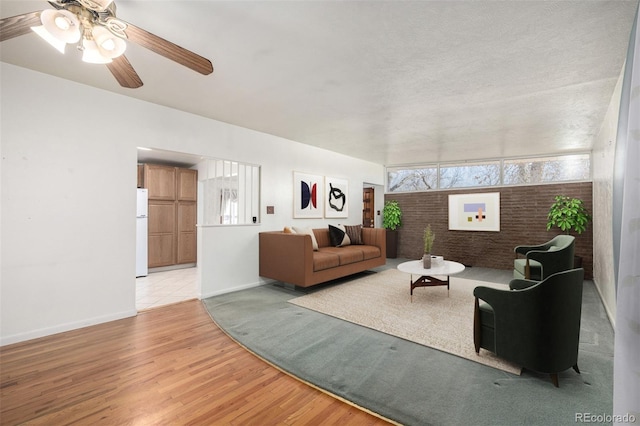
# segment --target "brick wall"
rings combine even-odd
[[[385,194],[385,200],[397,200],[402,210],[402,225],[399,229],[398,257],[413,259],[421,259],[423,247],[422,237],[424,228],[430,223],[436,237],[433,253],[469,266],[474,266],[513,270],[514,246],[522,244],[538,244],[546,242],[562,231],[556,228],[546,232],[547,213],[556,195],[565,195],[582,199],[588,211],[592,214],[592,182],[492,188],[389,194]],[[460,231],[448,231],[448,194],[484,193],[484,192],[500,192],[500,232]],[[583,258],[583,266],[586,278],[593,279],[592,224],[589,224],[586,231],[579,235],[572,233],[576,238],[575,254]]]

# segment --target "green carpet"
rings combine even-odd
[[[612,413],[613,333],[593,283],[586,281],[583,299],[583,313],[579,361],[581,376],[570,369],[560,374],[560,388],[555,388],[547,376],[524,370],[521,376],[514,375],[396,337],[291,304],[287,301],[306,294],[277,285],[268,285],[204,299],[203,303],[217,324],[233,337],[258,355],[296,376],[379,414],[406,425],[513,425],[517,424],[562,425],[575,425],[576,413],[599,413],[608,414]],[[374,271],[352,277],[355,279],[370,276]]]

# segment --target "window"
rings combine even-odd
[[[429,164],[422,166],[398,167],[387,167],[387,192],[401,192],[422,191],[438,189],[482,187],[505,185],[536,184],[569,181],[580,181],[589,180],[591,176],[590,167],[590,154],[574,154],[569,155],[474,162],[451,164]]]
[[[437,189],[438,170],[437,165],[433,166],[429,166],[412,168],[387,168],[388,192],[416,191],[420,191],[433,189]]]
[[[203,199],[203,225],[231,225],[259,223],[259,215],[260,167],[233,161],[213,159],[208,159],[199,164],[199,177]]]
[[[470,164],[448,165],[440,167],[440,189],[467,187],[494,186],[500,184],[500,161],[493,162]]]
[[[588,154],[522,159],[504,160],[504,185],[530,184],[569,181],[589,180],[590,176],[590,155]]]

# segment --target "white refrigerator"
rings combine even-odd
[[[148,276],[148,250],[147,246],[148,242],[148,190],[143,188],[137,188],[137,205],[136,228],[136,277]]]

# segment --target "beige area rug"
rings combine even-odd
[[[475,353],[473,341],[473,322],[474,302],[473,289],[479,285],[507,289],[506,285],[462,279],[451,276],[449,293],[446,286],[415,288],[411,303],[410,292],[409,274],[392,269],[335,285],[289,301],[290,303],[427,346],[514,374],[521,374],[521,368],[498,358],[489,352],[481,350],[479,355]]]

